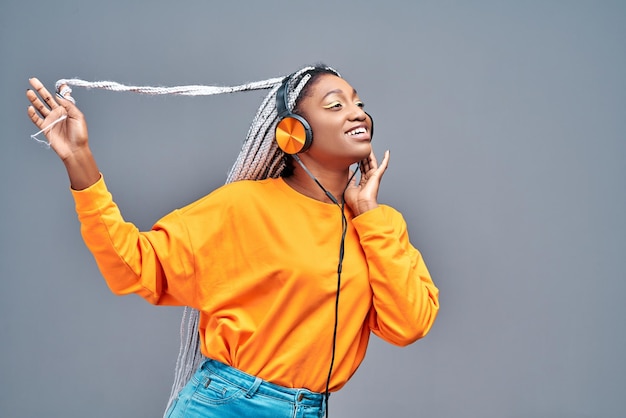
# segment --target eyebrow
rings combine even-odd
[[[322,99],[324,99],[328,96],[332,94],[343,94],[343,91],[340,89],[333,89],[325,94]],[[357,92],[354,88],[353,90],[353,96],[357,96]]]

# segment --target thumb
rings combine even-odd
[[[76,105],[76,101],[71,95],[72,89],[66,84],[60,85],[57,94],[56,92],[57,101],[66,111],[69,117],[75,119],[81,118],[82,114]]]
[[[61,99],[58,103],[62,104],[68,111],[70,107],[69,104],[76,106],[76,101],[71,95],[72,90],[67,84],[63,84],[59,86],[57,94],[57,98]]]

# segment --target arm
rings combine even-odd
[[[184,305],[195,306],[195,264],[186,224],[181,220],[180,211],[174,211],[162,219],[148,232],[140,232],[134,224],[125,221],[101,177],[94,185],[80,191],[72,190],[81,227],[81,232],[85,243],[93,255],[103,276],[112,292],[118,295],[135,293],[154,305]]]
[[[193,292],[186,279],[193,275],[193,257],[188,248],[188,235],[184,225],[175,213],[165,219],[150,232],[142,233],[131,223],[125,222],[106,187],[88,144],[87,124],[83,115],[72,101],[53,96],[38,79],[32,78],[30,83],[34,90],[27,90],[26,94],[31,104],[27,111],[30,118],[40,130],[62,117],[67,117],[45,132],[50,145],[65,165],[68,174],[85,243],[94,256],[111,290],[117,294],[137,293],[153,304],[192,304]],[[166,266],[161,260],[167,260]]]
[[[344,196],[355,217],[353,223],[357,231],[368,262],[370,282],[373,293],[373,306],[370,315],[370,328],[377,335],[387,341],[399,345],[407,345],[426,335],[434,322],[439,308],[438,291],[432,280],[421,255],[410,243],[405,222],[400,214],[388,207],[378,205],[377,196],[382,177],[388,166],[390,155],[386,150],[383,160],[379,166],[373,152],[365,159],[360,162],[361,178],[359,182],[353,179]]]
[[[439,307],[438,291],[431,278],[420,252],[411,245],[403,218],[398,212],[386,206],[380,206],[376,209],[369,211],[353,220],[368,262],[370,282],[373,293],[373,307],[370,316],[370,327],[374,333],[388,342],[398,345],[407,345],[426,335],[435,321]]]

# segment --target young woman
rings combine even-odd
[[[175,391],[166,415],[170,417],[323,417],[329,393],[341,389],[364,358],[370,331],[392,344],[405,346],[427,334],[438,312],[438,292],[417,249],[411,245],[402,214],[376,201],[380,183],[389,161],[388,151],[379,165],[371,148],[372,121],[353,87],[328,66],[305,67],[275,84],[258,111],[242,151],[225,186],[159,220],[149,232],[141,232],[123,219],[108,190],[89,147],[86,120],[63,85],[55,98],[37,79],[30,79],[28,116],[40,130],[62,117],[67,117],[46,131],[46,138],[67,169],[84,239],[112,291],[117,294],[137,293],[154,305],[180,305],[195,308],[197,333],[203,360]],[[349,167],[358,162],[361,173],[357,181]]]

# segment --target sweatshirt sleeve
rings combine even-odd
[[[181,222],[179,212],[175,211],[162,219],[148,232],[140,232],[134,224],[125,221],[106,186],[103,177],[98,182],[86,189],[80,191],[72,190],[84,242],[93,255],[111,291],[117,295],[138,294],[152,304],[165,305],[186,305],[193,306],[193,295],[196,293],[193,288],[194,262],[185,225]]]
[[[361,244],[368,262],[370,286],[373,292],[373,306],[370,315],[370,329],[378,336],[391,343],[402,346],[410,344],[426,335],[434,322],[439,308],[438,291],[431,278],[420,252],[412,246],[409,240],[406,224],[400,213],[387,206],[382,205],[353,219],[353,223],[359,235]]]

